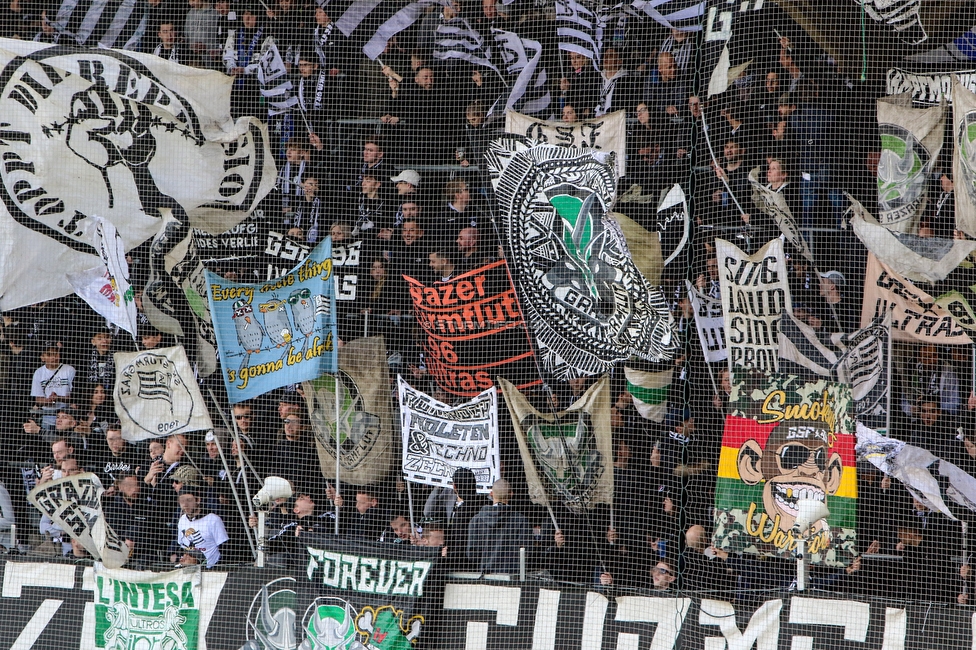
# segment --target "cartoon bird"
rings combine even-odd
[[[302,350],[303,355],[307,349],[309,338],[314,331],[315,327],[315,306],[312,299],[310,288],[301,288],[294,291],[289,295],[288,302],[291,307],[292,318],[296,326],[306,338]]]
[[[239,343],[248,355],[260,352],[265,332],[254,315],[252,306],[243,298],[233,304],[233,318]]]
[[[286,307],[287,301],[273,298],[268,302],[260,304],[259,309],[261,313],[265,314],[264,319],[264,323],[265,329],[269,337],[276,346],[280,348],[290,343],[293,336],[291,324],[288,318]]]

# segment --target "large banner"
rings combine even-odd
[[[891,309],[891,335],[895,341],[922,342],[963,345],[972,342],[965,329],[958,324],[947,309],[939,305],[933,297],[898,274],[869,252],[865,274],[864,296],[862,305],[861,324],[864,328]]]
[[[947,72],[913,72],[891,67],[886,74],[886,95],[895,95],[910,93],[914,102],[925,104],[938,104],[944,100],[954,104],[953,89],[953,77],[958,78],[964,87],[976,92],[976,69],[963,69]]]
[[[435,581],[438,563],[423,581],[423,598],[402,599],[385,609],[380,599],[367,603],[370,594],[323,585],[320,573],[309,580],[304,568],[298,573],[249,567],[227,572],[199,572],[201,587],[183,588],[192,573],[165,583],[138,579],[107,582],[103,571],[96,575],[90,566],[0,560],[3,585],[0,636],[11,648],[94,648],[95,613],[108,611],[104,600],[115,601],[115,586],[126,604],[145,596],[157,615],[172,606],[199,620],[197,648],[223,649],[270,650],[301,648],[310,635],[324,628],[336,632],[332,645],[316,645],[313,637],[305,648],[408,650],[413,646],[449,650],[506,650],[529,648],[572,650],[625,647],[683,650],[717,648],[772,650],[797,646],[843,650],[938,650],[971,648],[974,627],[971,607],[898,598],[879,598],[835,591],[767,592],[736,600],[726,593],[683,591],[609,590],[552,583],[450,579],[446,584]],[[364,557],[368,573],[364,588],[376,583],[372,561],[396,560],[410,566],[410,584],[415,561],[437,562],[436,558],[391,555],[401,546],[388,545],[381,553],[341,550],[351,577],[360,577]],[[877,586],[865,575],[865,591],[891,592],[889,579],[879,579]],[[180,645],[169,643],[152,646],[148,638],[136,647],[176,650]],[[163,622],[152,622],[162,635],[170,631]],[[318,597],[341,599],[337,601],[314,603]],[[109,629],[108,619],[100,618],[100,629]],[[655,564],[649,561],[638,569],[647,572]],[[315,548],[340,554],[332,546]],[[874,576],[889,578],[882,567]],[[193,595],[192,606],[183,595]]]
[[[971,237],[976,237],[976,94],[962,85],[958,78],[954,78],[953,85],[954,98],[952,132],[953,144],[952,176],[954,183],[953,193],[955,202],[955,227]]]
[[[403,378],[397,376],[400,411],[403,461],[402,468],[404,477],[410,481],[441,487],[453,485],[452,478],[455,470],[461,466],[473,472],[480,491],[487,492],[493,482],[500,477],[499,440],[497,409],[497,394],[494,386],[471,400],[453,407],[443,403],[411,387]]]
[[[307,551],[307,560],[302,580],[307,582],[299,587],[304,613],[300,621],[296,615],[293,620],[301,625],[293,639],[304,639],[301,648],[341,648],[351,650],[410,650],[415,647],[436,647],[422,642],[432,635],[427,633],[443,593],[443,571],[437,571],[442,552],[437,547],[354,542],[339,540],[332,536],[304,534],[301,541],[303,549]],[[266,617],[262,622],[266,630],[271,622]]]
[[[592,150],[548,145],[510,134],[493,140],[486,156],[502,218],[503,239],[525,319],[535,337],[535,351],[543,368],[560,378],[606,373],[618,362],[634,357],[658,363],[673,358],[677,345],[673,320],[661,288],[649,283],[632,260],[653,252],[629,249],[626,239],[607,210],[615,201],[617,179],[605,155]]]
[[[877,99],[877,115],[882,151],[877,169],[879,214],[878,219],[881,225],[893,231],[915,234],[927,203],[929,178],[937,162],[943,144],[946,116],[942,105],[921,109],[912,108],[912,96],[906,93]]]
[[[719,270],[723,313],[725,321],[725,333],[730,367],[755,368],[767,373],[778,370],[778,351],[777,326],[781,313],[792,310],[783,241],[776,237],[751,257],[733,244],[721,239],[716,239],[716,251]]]
[[[814,524],[806,549],[811,563],[829,566],[848,566],[856,556],[856,487],[855,424],[848,411],[851,400],[850,387],[825,380],[805,381],[796,376],[736,370],[730,397],[732,412],[726,417],[715,497],[715,525],[713,537],[714,546],[730,552],[793,558],[797,542],[795,526],[799,499],[810,499],[825,502],[831,514]]]
[[[617,177],[626,175],[626,111],[618,111],[600,117],[578,121],[571,124],[559,121],[548,121],[512,111],[506,111],[505,133],[520,135],[543,143],[566,147],[586,148],[614,153]]]
[[[407,284],[418,323],[426,335],[425,358],[428,372],[440,388],[451,395],[473,397],[494,385],[493,377],[502,376],[523,388],[540,382],[516,295],[509,278],[505,261],[497,261],[455,277],[447,282],[436,282],[429,285],[409,276],[403,276]]]
[[[213,427],[206,405],[183,348],[177,346],[131,353],[115,353],[116,377],[114,392],[115,411],[121,421],[123,437],[133,442],[151,438],[211,429]]]
[[[336,336],[336,314],[330,237],[312,251],[310,256],[284,276],[265,283],[249,284],[230,282],[207,271],[208,297],[218,342],[224,381],[231,405],[264,394],[275,388],[316,378],[322,373],[335,371],[334,343]]]
[[[685,282],[690,302],[694,311],[696,328],[705,361],[711,363],[724,361],[728,359],[728,348],[726,344],[725,327],[725,320],[721,301],[710,297],[698,291],[696,287],[686,280]]]
[[[565,410],[557,413],[539,411],[509,382],[500,379],[500,385],[511,416],[525,471],[530,497],[533,503],[545,505],[561,502],[572,511],[579,514],[598,504],[611,504],[613,496],[613,450],[610,417],[610,391],[609,380],[605,375],[591,386],[582,397]]]
[[[121,568],[129,557],[129,548],[115,533],[105,520],[101,504],[104,489],[97,475],[90,473],[82,473],[53,480],[36,486],[28,495],[28,501],[73,539],[77,540],[94,558],[110,568]]]
[[[358,485],[369,485],[382,482],[391,470],[395,449],[394,431],[395,425],[390,394],[390,383],[385,344],[382,337],[369,337],[354,340],[340,348],[338,356],[338,387],[335,375],[323,375],[303,384],[305,397],[313,427],[322,475],[327,479],[335,479],[337,453],[339,458],[340,482]],[[336,433],[336,416],[338,410],[338,440]]]
[[[855,233],[868,250],[884,263],[909,280],[934,283],[942,281],[976,249],[976,242],[964,239],[946,239],[935,237],[922,237],[916,234],[897,232],[884,227],[853,197],[849,197],[852,214],[851,223]]]
[[[93,647],[99,650],[134,650],[142,648],[165,648],[184,650],[194,650],[203,646],[200,641],[201,572],[198,567],[163,573],[144,571],[112,570],[96,565],[93,582],[94,600],[94,644],[86,645],[91,639],[83,639],[82,647]]]
[[[276,175],[266,127],[253,117],[233,121],[229,112],[232,79],[220,72],[184,67],[152,55],[120,50],[78,49],[23,40],[4,40],[0,42],[0,65],[5,85],[0,97],[4,136],[0,142],[0,156],[6,163],[0,169],[0,309],[7,310],[72,293],[65,275],[97,266],[101,258],[85,234],[88,218],[97,215],[115,224],[127,251],[158,234],[168,217],[187,227],[222,233],[238,224],[273,187]]]

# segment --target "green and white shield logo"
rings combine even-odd
[[[883,225],[895,224],[912,218],[919,208],[925,193],[927,179],[932,160],[931,154],[911,132],[901,126],[889,123],[879,125],[882,147],[882,151],[878,165],[878,196],[880,211],[880,220]]]

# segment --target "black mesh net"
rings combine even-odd
[[[970,532],[976,507],[976,274],[976,14],[971,3],[915,0],[802,3],[782,1],[402,0],[122,0],[14,1],[0,9],[0,429],[1,646],[13,648],[474,649],[972,647]]]

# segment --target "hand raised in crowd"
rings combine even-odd
[[[37,481],[37,486],[51,481],[53,480],[54,467],[49,465],[42,468],[40,476]]]
[[[607,541],[611,544],[615,544],[618,539],[618,533],[614,527],[610,527],[607,531],[606,536]]]
[[[612,574],[606,572],[602,572],[599,577],[600,585],[605,586],[611,586],[613,583],[613,579]]]
[[[148,485],[155,486],[159,477],[163,471],[163,462],[160,460],[155,460],[150,466],[143,481]]]
[[[23,424],[23,428],[26,433],[33,435],[40,434],[41,428],[35,420],[31,419]]]

